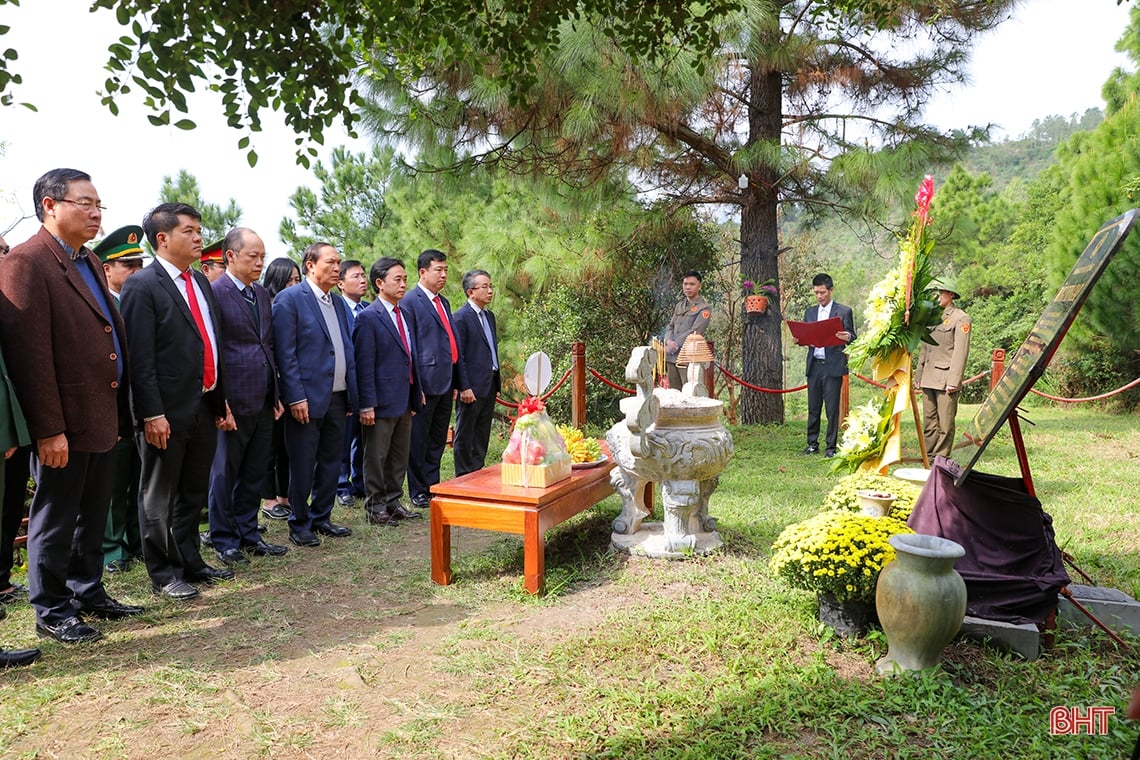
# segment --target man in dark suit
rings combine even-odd
[[[837,453],[838,430],[841,421],[837,419],[843,376],[848,374],[848,365],[845,345],[821,347],[808,346],[806,361],[806,371],[808,395],[807,445],[804,454],[815,454],[819,452],[818,440],[822,407],[826,409],[827,419],[826,444],[826,457],[831,458]],[[845,344],[850,343],[856,337],[852,309],[832,300],[833,280],[828,274],[820,273],[813,278],[813,292],[818,304],[807,309],[804,318],[805,322],[821,321],[831,318],[840,318],[843,327],[835,336]]]
[[[340,469],[337,492],[337,504],[348,507],[353,507],[357,498],[362,498],[365,494],[362,470],[363,447],[359,419],[355,414],[347,420],[343,455]],[[369,305],[365,298],[368,286],[368,276],[361,262],[354,259],[347,259],[341,262],[338,289],[348,308],[350,332],[354,330],[354,319]]]
[[[367,518],[370,524],[396,525],[400,520],[422,518],[422,514],[406,509],[401,502],[403,483],[409,461],[413,415],[421,408],[423,397],[414,360],[415,344],[399,304],[407,291],[407,272],[399,260],[384,257],[373,264],[370,274],[377,296],[376,301],[358,316],[354,338],[364,444],[364,472]]]
[[[349,528],[330,522],[335,496],[347,417],[357,406],[356,374],[347,307],[342,299],[329,293],[339,280],[340,253],[328,243],[314,243],[304,251],[302,262],[306,277],[301,284],[281,291],[274,300],[272,314],[282,399],[287,408],[285,438],[290,474],[289,494],[292,510],[289,539],[297,546],[320,546],[318,535],[343,538],[352,534]]]
[[[408,472],[408,484],[413,506],[426,509],[430,500],[430,487],[440,481],[440,465],[451,417],[452,403],[456,390],[469,388],[459,359],[460,353],[453,326],[449,301],[439,294],[446,282],[448,269],[445,253],[429,248],[421,253],[417,260],[419,282],[406,297],[402,309],[411,319],[417,366],[426,401],[423,409],[414,416],[412,426],[411,453]]]
[[[463,373],[470,385],[460,391],[456,408],[456,426],[454,440],[455,475],[459,476],[482,469],[484,465],[497,395],[500,389],[500,378],[496,327],[494,314],[488,309],[493,297],[493,288],[489,274],[483,270],[471,270],[464,275],[462,283],[468,301],[455,312],[453,319]]]
[[[283,413],[277,389],[277,376],[272,327],[272,304],[267,290],[258,283],[266,254],[261,238],[249,228],[234,228],[224,238],[225,271],[211,286],[217,301],[221,353],[226,372],[227,399],[237,429],[217,431],[217,448],[210,473],[209,506],[210,538],[217,557],[229,567],[249,563],[243,551],[259,556],[282,556],[288,547],[265,542],[257,529],[261,489],[267,476],[274,420]]]
[[[110,453],[119,437],[130,433],[125,331],[106,284],[100,261],[85,245],[99,233],[103,207],[88,174],[70,169],[55,169],[38,178],[33,190],[34,209],[44,225],[34,237],[13,249],[0,264],[0,335],[16,394],[25,413],[36,456],[33,466],[38,484],[29,513],[28,544],[29,597],[36,614],[36,634],[70,644],[101,639],[101,633],[81,620],[79,616],[115,619],[142,613],[142,607],[121,604],[107,595],[102,579],[102,540],[112,485]]]
[[[121,302],[132,368],[132,390],[142,470],[140,481],[140,519],[144,557],[154,593],[176,600],[190,600],[199,594],[194,584],[208,584],[233,578],[231,569],[211,567],[200,557],[198,524],[203,505],[207,503],[209,473],[216,446],[216,429],[232,429],[234,423],[225,402],[224,365],[219,349],[219,308],[207,278],[190,267],[198,261],[202,242],[199,212],[184,203],[163,203],[153,209],[143,220],[143,228],[155,253],[155,261],[124,283]]]

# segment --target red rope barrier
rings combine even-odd
[[[886,388],[885,384],[882,384],[864,376],[858,373],[854,373],[857,378],[878,388],[882,389]]]
[[[1081,398],[1065,398],[1051,395],[1034,389],[1030,389],[1032,393],[1044,398],[1057,402],[1066,403],[1077,403],[1101,400],[1108,398],[1128,390],[1140,384],[1140,378],[1137,379],[1124,386],[1108,392],[1094,396]]]
[[[510,402],[505,400],[499,396],[496,396],[496,403],[505,407],[512,409],[518,409],[519,404]]]
[[[755,391],[760,392],[776,394],[783,394],[800,391],[807,388],[807,384],[796,387],[785,389],[768,389],[753,385],[733,375],[721,364],[717,362],[716,367],[726,376],[738,384]]]
[[[636,389],[623,387],[616,384],[606,378],[593,368],[587,366],[587,370],[596,378],[610,387],[630,395],[636,393]]]

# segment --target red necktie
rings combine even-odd
[[[216,382],[213,348],[209,336],[193,285],[191,273],[187,270],[181,273],[181,278],[185,281],[189,308],[203,343],[204,351],[203,389],[208,390],[212,389]]]
[[[398,306],[394,306],[393,310],[395,315],[398,331],[405,353],[411,358],[410,350],[400,310]],[[414,384],[412,373],[411,363],[409,361],[409,380],[410,384]]]
[[[457,345],[451,327],[450,322],[443,307],[440,297],[437,294],[433,299],[438,313],[449,339],[452,364],[457,363],[458,357]]]

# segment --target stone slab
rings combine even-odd
[[[611,533],[611,544],[616,551],[636,556],[671,559],[685,559],[694,555],[704,555],[718,550],[724,545],[716,531],[695,533],[695,545],[691,551],[683,552],[673,551],[666,548],[663,522],[645,522],[635,534]]]
[[[1034,661],[1039,657],[1041,636],[1035,624],[1017,624],[974,617],[967,615],[957,636],[979,642],[1018,654],[1028,661]]]
[[[1140,635],[1140,603],[1125,593],[1114,588],[1088,586],[1077,584],[1070,584],[1068,588],[1074,597],[1078,601],[1110,629],[1118,633],[1126,630]],[[1091,629],[1096,628],[1095,624],[1066,598],[1059,596],[1058,617],[1058,625],[1073,628]]]

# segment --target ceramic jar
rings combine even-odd
[[[939,663],[942,651],[960,629],[966,609],[966,590],[964,581],[954,568],[955,562],[965,554],[963,547],[954,541],[934,536],[915,534],[895,534],[889,540],[897,556],[882,569],[876,586],[876,610],[888,642],[888,653],[875,665],[880,674],[889,675],[894,672],[931,668]]]

